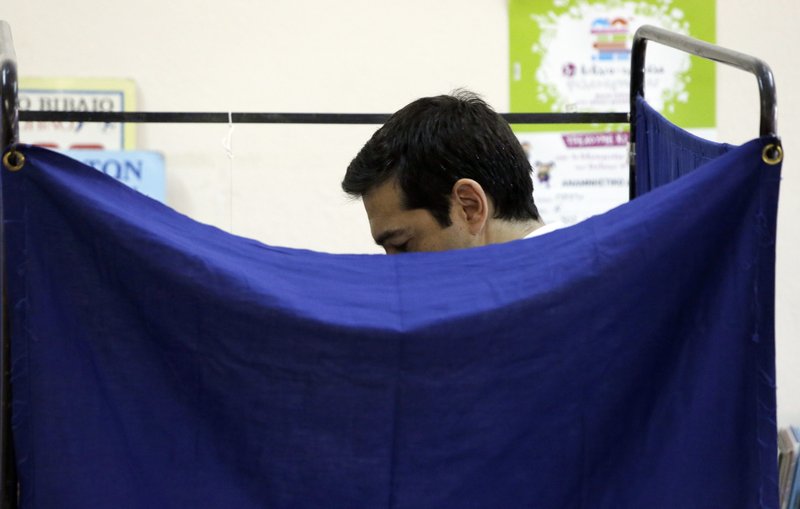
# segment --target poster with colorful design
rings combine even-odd
[[[625,112],[629,111],[630,57],[633,35],[639,26],[649,24],[710,42],[715,42],[716,9],[714,1],[700,2],[689,0],[509,0],[510,62],[510,111],[515,112]],[[515,129],[534,167],[534,198],[546,222],[558,221],[571,224],[627,201],[628,191],[627,125],[517,125]],[[714,139],[716,118],[715,63],[651,42],[646,49],[645,95],[649,103],[676,124],[706,138]]]

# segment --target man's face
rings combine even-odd
[[[369,220],[372,235],[378,245],[382,246],[388,254],[411,252],[439,251],[477,246],[476,239],[469,232],[463,220],[452,206],[450,214],[452,223],[449,227],[442,227],[428,210],[422,209],[407,210],[403,208],[402,191],[394,178],[373,189],[362,198]]]

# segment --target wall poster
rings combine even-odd
[[[107,112],[136,111],[136,88],[133,80],[110,78],[46,78],[24,77],[20,79],[19,102],[20,109],[35,111],[48,110],[52,111]],[[81,122],[29,122],[20,122],[20,141],[58,150],[92,149],[97,150],[116,150],[135,149],[136,124]]]
[[[630,53],[634,32],[642,24],[650,24],[710,42],[715,42],[715,1],[698,2],[693,0],[509,0],[510,67],[510,111],[515,112],[629,112]],[[534,198],[545,221],[571,224],[625,202],[628,198],[628,125],[519,125],[513,126],[534,168]],[[651,42],[647,46],[645,85],[645,96],[650,104],[676,124],[700,136],[714,139],[716,123],[715,63]]]
[[[134,150],[136,146],[136,124],[115,122],[79,122],[25,121],[20,123],[20,141],[59,151],[112,177],[126,185],[156,200],[165,202],[165,165],[163,156],[159,152]],[[58,78],[24,77],[20,79],[19,100],[20,110],[42,111],[113,112],[136,111],[136,84],[132,79],[112,78],[62,77]]]

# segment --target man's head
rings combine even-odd
[[[532,196],[531,166],[521,146],[506,121],[475,95],[467,92],[459,92],[454,95],[423,98],[413,102],[394,114],[371,138],[349,165],[341,187],[349,194],[363,198],[373,236],[389,253],[409,251],[433,251],[470,247],[506,240],[509,232],[540,221]]]

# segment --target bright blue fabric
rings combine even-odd
[[[693,135],[676,126],[668,121],[639,95],[636,108],[637,131],[636,136],[637,142],[636,159],[637,163],[636,178],[636,196],[640,196],[658,187],[669,183],[736,147],[728,144],[713,142]]]
[[[13,345],[13,426],[24,508],[592,508],[777,508],[773,330],[775,217],[780,169],[762,164],[760,152],[768,139],[758,139],[733,150],[692,173],[605,214],[537,238],[463,251],[393,256],[337,255],[271,247],[197,223],[64,156],[35,147],[22,148],[28,160],[23,171],[3,174]]]

